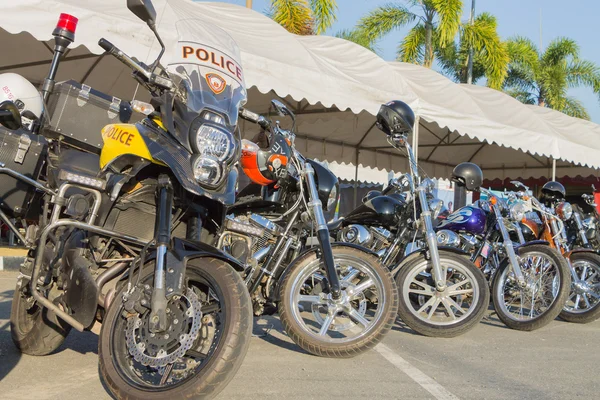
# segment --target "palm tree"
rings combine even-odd
[[[483,77],[487,78],[487,85],[496,89],[500,89],[507,74],[509,59],[506,43],[502,42],[497,32],[497,19],[489,13],[482,13],[475,18],[472,24],[462,24],[458,42],[453,42],[445,47],[437,47],[436,52],[436,57],[444,73],[461,83],[467,83],[469,49],[473,48],[474,52],[473,67],[473,84]]]
[[[345,29],[347,30],[342,30],[336,33],[335,36],[355,43],[366,48],[374,53],[378,53],[378,49],[374,42],[369,40],[365,35],[362,35],[360,31],[356,29],[351,30]]]
[[[290,32],[295,34],[304,35],[321,34],[335,22],[336,18],[335,13],[337,9],[336,0],[272,0],[268,14],[273,20],[281,25]]]
[[[506,92],[526,104],[535,104],[557,110],[574,117],[589,119],[589,115],[580,101],[567,95],[568,89],[582,86],[592,88],[596,93],[600,92],[600,68],[591,61],[579,59],[579,47],[574,40],[567,38],[558,38],[551,42],[544,52],[540,51],[532,41],[523,37],[516,37],[508,40],[508,52],[511,60],[507,77],[504,86]]]
[[[462,0],[405,0],[409,7],[400,4],[392,3],[376,8],[358,22],[358,30],[371,41],[375,41],[385,35],[398,28],[415,23],[409,33],[400,44],[398,50],[398,58],[404,61],[422,64],[427,67],[431,67],[434,60],[434,46],[444,47],[453,41],[459,29],[463,4]]]

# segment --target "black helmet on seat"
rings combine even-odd
[[[566,196],[566,191],[563,185],[556,181],[549,181],[544,184],[541,190],[542,194],[541,199],[543,202],[552,201],[560,199],[564,199]]]
[[[413,111],[410,106],[403,102],[398,100],[394,100],[382,105],[377,115],[377,124],[378,128],[388,135],[392,135],[394,133],[407,134],[411,132],[414,126],[415,120],[415,116]]]
[[[457,165],[454,169],[452,173],[452,180],[458,184],[464,186],[466,189],[471,191],[479,189],[483,183],[483,174],[481,168],[477,165],[473,163],[468,162],[464,162]]]

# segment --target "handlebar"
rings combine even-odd
[[[149,80],[152,74],[126,54],[115,46],[112,43],[102,37],[98,42],[98,45],[108,53],[112,55],[124,64],[142,75]]]
[[[270,129],[271,124],[268,120],[259,114],[251,111],[242,107],[241,107],[239,111],[239,116],[244,119],[250,122],[257,124],[263,128],[266,129]]]

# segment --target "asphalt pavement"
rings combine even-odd
[[[219,396],[218,400],[257,399],[439,399],[597,399],[600,392],[600,321],[585,325],[570,324],[559,320],[540,330],[528,333],[507,329],[490,310],[479,326],[461,337],[450,339],[436,339],[417,335],[398,322],[391,333],[375,349],[355,358],[341,360],[321,358],[306,354],[286,336],[276,318],[262,318],[255,320],[255,327],[250,349],[239,372]],[[9,322],[10,308],[16,277],[15,272],[0,272],[0,399],[90,399],[110,399],[98,377],[97,337],[94,333],[73,331],[57,353],[44,357],[33,357],[19,354],[10,339]]]

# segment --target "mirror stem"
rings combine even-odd
[[[164,54],[165,52],[165,46],[156,28],[156,24],[154,23],[148,23],[148,25],[155,35],[161,47],[161,50],[157,58],[153,64],[152,64],[150,69],[152,74],[159,64],[160,60]]]

